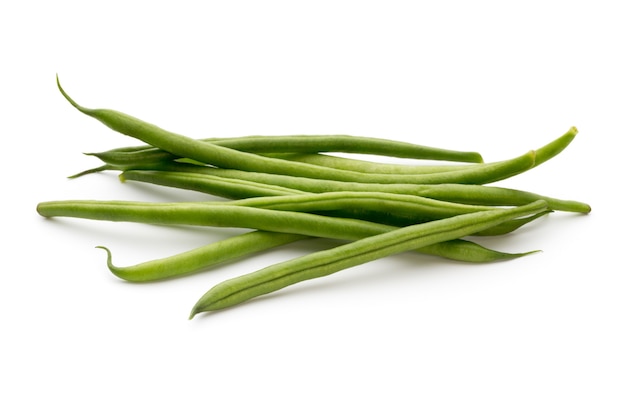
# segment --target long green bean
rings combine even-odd
[[[70,217],[97,220],[148,223],[224,227],[233,227],[307,235],[312,236],[351,240],[374,234],[390,231],[392,227],[367,221],[347,218],[338,218],[315,214],[230,205],[226,204],[221,205],[203,202],[167,203],[152,203],[128,201],[66,200],[38,203],[37,212],[44,217]]]
[[[129,266],[118,266],[113,264],[111,251],[103,246],[97,246],[107,252],[107,266],[112,274],[122,279],[133,282],[150,282],[183,276],[232,260],[297,241],[310,238],[309,236],[260,231],[254,231],[245,233],[174,255]],[[510,260],[525,256],[537,252],[509,253],[493,250],[472,241],[459,239],[427,245],[417,250],[421,253],[461,262],[476,263],[481,263]]]
[[[393,140],[349,135],[283,135],[279,136],[247,136],[241,137],[200,139],[201,142],[207,142],[232,149],[258,154],[267,153],[308,153],[331,152],[363,154],[409,159],[479,163],[483,162],[482,156],[476,152],[461,151],[430,147],[411,143]],[[145,146],[132,147],[117,148],[106,152],[92,154],[105,159],[110,157],[119,158],[124,158],[124,152],[130,158],[141,155],[155,160],[168,161],[179,157],[155,147]]]
[[[190,318],[201,312],[218,310],[236,305],[255,297],[269,293],[306,280],[326,276],[339,271],[397,253],[412,250],[435,243],[453,240],[495,226],[505,221],[545,211],[547,204],[541,200],[527,205],[513,208],[471,213],[411,226],[366,238],[330,249],[321,251],[267,267],[258,271],[225,281],[216,285],[200,298],[191,311]]]
[[[279,193],[272,189],[266,190],[263,185],[245,181],[235,182],[226,177],[223,182],[217,179],[196,174],[181,174],[165,172],[137,171],[130,171],[126,173],[130,179],[146,180],[145,176],[154,177],[148,182],[177,187],[182,185],[175,180],[178,175],[183,175],[183,188],[195,189],[228,198],[245,198],[228,204],[286,210],[320,212],[343,217],[353,217],[398,226],[403,226],[411,224],[489,208],[494,205],[487,206],[459,204],[411,195],[380,192],[341,192],[307,193],[281,187]],[[483,235],[498,235],[512,232],[535,218],[529,217],[502,224],[497,228],[484,231]],[[273,198],[267,199],[253,197],[280,196],[287,197],[282,199]],[[196,187],[188,185],[190,181],[197,184]],[[299,195],[294,198],[287,195]]]
[[[296,190],[314,193],[349,191],[380,192],[420,196],[440,200],[468,204],[499,206],[517,206],[527,204],[536,200],[546,200],[550,210],[588,213],[592,210],[588,204],[578,201],[559,199],[525,191],[495,186],[464,184],[376,184],[303,178],[294,178],[289,176],[192,166],[188,164],[169,164],[160,166],[163,171],[150,171],[132,170],[123,172],[120,177],[124,180],[133,180],[192,190],[212,194],[219,181],[216,177],[246,181],[251,192],[248,196],[263,196],[261,186],[255,189],[254,184],[269,184],[280,187],[284,190]],[[236,194],[236,189],[231,189],[232,196]]]
[[[43,202],[38,205],[38,211],[42,216],[49,217],[61,216],[110,221],[126,221],[159,224],[175,224],[246,228],[285,233],[345,240],[353,240],[394,230],[396,227],[359,220],[329,217],[306,213],[296,213],[258,208],[238,206],[230,204],[192,203],[147,203],[116,201],[70,201]],[[483,254],[477,255],[466,252],[464,248],[451,244],[444,248],[428,249],[439,255],[452,259],[470,262],[482,262],[496,257],[505,258],[502,254],[492,253],[487,248],[474,248],[475,253],[482,250]],[[481,256],[476,261],[472,256]]]
[[[309,153],[299,153],[289,152],[289,146],[299,137],[245,137],[241,138],[218,139],[216,140],[204,139],[218,145],[246,151],[264,151],[261,155],[343,170],[380,174],[429,174],[462,170],[475,167],[471,164],[443,165],[411,165],[389,164],[321,154],[325,148],[314,144],[309,145],[305,150]],[[137,166],[170,162],[181,158],[154,147],[139,146],[132,148],[119,148],[104,152],[90,153],[86,154],[98,157],[112,168],[117,167],[121,169],[137,169]],[[554,157],[565,149],[575,137],[578,131],[573,126],[562,136],[540,148],[536,152],[535,167]],[[244,140],[256,144],[266,144],[262,147],[231,146]],[[269,138],[274,142],[278,142],[278,146],[270,149],[262,138]],[[379,154],[384,155],[384,149],[378,149]],[[325,149],[333,149],[330,145]],[[342,149],[338,146],[335,150]],[[326,138],[324,142],[329,142]],[[485,165],[496,163],[492,162]]]
[[[518,157],[492,164],[482,164],[462,171],[462,175],[454,175],[454,172],[433,174],[415,175],[371,174],[346,171],[298,162],[276,159],[234,150],[209,143],[195,140],[188,137],[170,132],[126,114],[108,109],[91,109],[80,106],[63,90],[57,78],[58,88],[67,100],[79,111],[96,119],[115,131],[141,140],[148,144],[162,149],[173,154],[192,159],[200,162],[225,168],[234,168],[246,171],[257,171],[294,176],[348,181],[382,183],[445,183],[454,182],[476,184],[485,184],[505,179],[531,169],[537,160],[541,161],[543,157],[534,150]],[[566,135],[575,136],[576,131],[573,127]]]
[[[419,164],[413,165],[392,163],[374,162],[365,160],[318,153],[272,153],[266,152],[259,155],[274,158],[283,159],[342,170],[380,174],[428,174],[472,168],[474,164],[429,164]],[[156,148],[151,148],[134,151],[118,151],[112,150],[101,152],[84,153],[87,155],[96,157],[107,164],[110,169],[137,169],[137,166],[152,166],[173,161],[180,160],[181,158]]]

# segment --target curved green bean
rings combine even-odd
[[[321,277],[358,265],[398,253],[417,249],[431,244],[453,240],[495,226],[505,221],[537,213],[546,210],[547,204],[541,200],[528,205],[514,208],[477,212],[411,226],[365,238],[330,249],[321,251],[267,267],[258,271],[225,281],[216,285],[201,297],[191,310],[190,319],[200,312],[213,311],[233,306],[258,296],[270,293],[305,280]]]
[[[526,162],[529,166],[525,170],[538,166],[562,152],[572,141],[578,132],[576,128],[572,127],[563,135],[536,150],[534,156],[534,165],[530,167],[530,160],[520,157],[510,160],[473,165],[420,165],[416,166],[376,163],[327,155],[311,154],[262,154],[265,156],[334,169],[342,171],[357,172],[376,175],[389,176],[408,175],[405,182],[432,184],[437,183],[453,183],[484,184],[494,182],[515,175],[520,168],[517,164]],[[122,151],[112,151],[90,154],[98,157],[107,164],[109,169],[127,170],[132,169],[164,169],[177,158],[161,150],[152,148],[148,150],[144,149],[134,152]],[[377,182],[368,176],[362,182]],[[163,168],[159,168],[159,164],[163,164]]]
[[[132,282],[150,282],[179,277],[211,267],[215,265],[265,250],[297,241],[310,238],[309,236],[260,231],[253,231],[202,246],[182,253],[129,266],[117,266],[113,264],[111,251],[103,246],[97,246],[107,252],[107,267],[116,277]],[[490,249],[471,241],[460,239],[448,241],[425,246],[417,250],[421,253],[456,261],[474,263],[481,263],[510,260],[522,257],[538,251],[533,251],[521,253],[508,253]]]
[[[116,276],[127,281],[138,282],[147,282],[166,279],[184,275],[205,269],[209,267],[248,255],[301,240],[310,238],[309,236],[292,234],[261,231],[252,231],[228,238],[168,257],[153,260],[130,266],[121,267],[113,264],[111,251],[103,246],[97,246],[107,252],[107,268]]]
[[[62,88],[57,78],[58,88],[71,105],[83,113],[96,119],[115,131],[141,140],[146,143],[176,155],[223,168],[234,168],[246,171],[255,171],[294,176],[347,181],[381,183],[460,183],[483,184],[502,180],[528,170],[535,165],[536,152],[532,151],[510,160],[489,164],[482,164],[462,171],[462,175],[451,172],[417,175],[370,174],[354,172],[267,157],[226,148],[207,142],[198,141],[185,136],[166,131],[158,127],[117,111],[106,109],[88,109],[77,104]],[[568,132],[574,136],[576,132]]]
[[[300,152],[307,151],[309,153],[296,153],[289,147],[295,139],[303,137],[315,139],[320,136],[282,136],[274,137],[250,136],[239,138],[213,139],[202,139],[213,143],[239,150],[260,152],[264,156],[283,159],[344,170],[380,174],[428,174],[460,170],[471,168],[473,165],[408,165],[373,162],[349,158],[320,154],[324,148],[310,145],[305,149],[300,147]],[[180,158],[175,155],[154,147],[139,146],[135,147],[118,148],[103,152],[87,154],[100,158],[104,162],[110,165],[128,169],[137,169],[136,166],[141,165],[170,162]],[[556,156],[568,146],[578,133],[577,127],[572,127],[565,134],[540,148],[536,150],[535,167]],[[275,147],[268,147],[263,138],[270,138]],[[327,146],[328,151],[341,151],[340,147]],[[256,146],[237,146],[237,144],[246,141]],[[322,136],[327,143],[330,138],[341,136]],[[383,149],[379,149],[377,154],[386,155]],[[398,156],[389,152],[386,156]],[[479,161],[465,161],[468,162],[482,162],[482,156]]]

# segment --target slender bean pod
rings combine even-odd
[[[396,227],[359,220],[335,218],[306,213],[296,213],[249,207],[242,207],[229,204],[195,203],[146,203],[115,201],[59,201],[39,203],[38,211],[42,216],[49,217],[60,216],[112,221],[126,221],[159,224],[177,224],[225,227],[239,227],[292,234],[347,240],[353,240],[398,229]],[[508,258],[503,254],[492,253],[489,249],[474,247],[475,252],[483,251],[478,258],[472,258],[464,248],[451,244],[443,248],[427,249],[447,258],[469,262],[483,262],[498,257],[502,259]]]
[[[407,159],[446,161],[474,163],[483,163],[482,156],[476,152],[460,151],[431,147],[393,140],[368,137],[345,135],[283,135],[281,136],[250,136],[226,138],[216,138],[200,139],[200,141],[246,152],[259,154],[268,153],[307,153],[334,152],[375,155]],[[133,157],[133,153],[148,155],[153,159],[164,161],[176,159],[178,156],[150,146],[117,148],[106,152],[92,154],[104,159],[109,158],[125,158],[121,154],[126,153],[128,157]]]
[[[525,191],[501,187],[481,185],[459,184],[375,184],[326,180],[315,180],[307,178],[294,178],[288,176],[193,166],[188,164],[169,164],[161,166],[162,171],[124,171],[122,179],[147,182],[213,194],[214,184],[220,182],[214,177],[243,180],[254,190],[253,184],[270,184],[289,190],[295,190],[316,193],[347,191],[380,192],[420,196],[440,200],[468,204],[499,206],[519,206],[538,200],[546,200],[550,210],[583,213],[590,213],[591,207],[587,204],[579,201],[559,199]],[[207,175],[206,182],[203,175]]]
[[[43,202],[37,206],[38,213],[45,217],[71,217],[95,220],[131,222],[154,224],[168,224],[243,228],[339,239],[351,240],[392,230],[393,227],[366,221],[347,218],[338,218],[315,214],[265,209],[259,208],[201,202],[171,203],[153,203],[125,201],[67,200]]]
[[[299,137],[284,136],[278,137],[251,137],[220,139],[205,139],[205,141],[239,150],[259,152],[265,156],[290,160],[342,170],[379,174],[429,174],[462,170],[474,167],[466,164],[452,165],[411,165],[389,164],[321,154],[324,150],[331,151],[342,151],[340,146],[333,148],[330,144],[326,146],[317,146],[313,143],[304,148],[300,145],[300,153],[294,153],[288,146],[295,143]],[[138,165],[143,167],[147,164],[164,163],[179,159],[179,157],[157,148],[141,146],[132,148],[118,148],[109,151],[89,154],[97,157],[109,165],[129,169],[135,169]],[[575,137],[578,131],[573,127],[562,136],[540,148],[536,152],[535,167],[554,157],[565,149]],[[379,155],[398,156],[403,154],[385,153],[384,148],[376,150]],[[245,141],[256,145],[248,147],[235,145]],[[277,147],[268,147],[264,138],[270,139]],[[329,138],[340,136],[325,136],[324,143],[329,142]],[[353,148],[358,149],[359,140],[356,140]],[[305,138],[319,138],[316,136],[305,136]],[[482,156],[479,161],[466,161],[469,162],[482,162]],[[452,151],[442,150],[442,152],[458,152]],[[388,140],[382,140],[383,145]],[[353,139],[357,137],[346,137]],[[400,144],[407,145],[401,141]]]
[[[252,205],[259,201],[253,197],[300,195],[300,209],[295,209],[293,204],[291,210],[330,211],[330,215],[355,218],[396,226],[405,226],[415,223],[477,210],[483,210],[494,205],[455,205],[443,200],[429,199],[424,200],[418,196],[380,192],[357,191],[312,193],[308,194],[295,189],[293,194],[289,188],[281,188],[279,193],[264,188],[262,184],[241,180],[241,183],[233,183],[228,177],[222,182],[216,178],[199,174],[151,171],[128,171],[119,176],[125,181],[129,179],[178,188],[188,189],[228,198],[246,198],[243,202],[238,201],[231,203],[237,205]],[[536,218],[530,217],[501,225],[496,229],[486,231],[482,234],[493,236],[512,232]],[[333,201],[333,197],[353,194],[360,197],[349,202],[342,198]],[[320,206],[320,200],[326,200],[325,206]],[[288,206],[282,205],[280,209],[285,210]],[[368,195],[376,197],[368,199]],[[273,200],[275,204],[281,200]]]
[[[265,183],[259,183],[243,179],[231,178],[195,173],[183,173],[156,171],[133,170],[123,172],[119,177],[122,182],[130,180],[143,182],[172,187],[197,191],[221,197],[236,199],[253,197],[291,195],[300,194],[310,194],[308,192]]]
[[[215,265],[297,241],[310,238],[309,236],[292,234],[261,231],[252,231],[228,238],[168,257],[157,259],[131,266],[121,267],[113,264],[111,251],[103,246],[97,246],[107,252],[107,266],[114,275],[125,280],[135,282],[148,282],[181,276],[202,270]]]
[[[380,174],[408,174],[412,175],[429,174],[461,170],[473,167],[471,164],[458,164],[454,165],[446,164],[421,164],[415,165],[391,163],[387,163],[379,161],[374,162],[341,156],[316,153],[265,153],[262,155],[270,157],[284,159],[337,169],[367,173]]]
[[[102,246],[97,246],[107,251],[107,265],[112,274],[122,279],[133,282],[149,282],[179,277],[211,267],[215,265],[299,240],[311,238],[307,236],[273,232],[253,231],[229,238],[194,249],[167,257],[153,260],[130,266],[117,266],[113,264],[112,255],[109,249]],[[462,262],[481,263],[510,260],[538,252],[534,251],[520,253],[507,253],[490,249],[471,241],[459,239],[423,246],[418,251],[425,254]]]
[[[270,293],[306,280],[329,275],[342,270],[405,251],[414,250],[431,244],[453,240],[495,226],[505,221],[537,213],[546,210],[547,204],[541,200],[528,205],[514,208],[472,213],[403,228],[366,238],[330,249],[321,251],[267,267],[258,271],[225,281],[215,286],[200,298],[191,311],[190,318],[201,312],[218,310],[236,305],[258,296]]]
[[[531,169],[535,164],[536,152],[532,151],[510,160],[489,164],[483,164],[461,171],[462,175],[451,172],[417,175],[370,174],[353,172],[257,155],[226,148],[207,142],[198,141],[185,136],[173,133],[120,112],[107,109],[91,109],[80,106],[63,90],[57,78],[58,88],[67,100],[79,111],[96,119],[115,131],[141,140],[146,143],[176,155],[223,168],[234,168],[246,171],[256,171],[302,177],[373,183],[416,183],[421,184],[444,183],[485,184],[508,178]],[[565,135],[576,136],[576,128],[571,128]],[[554,150],[545,155],[554,154]],[[539,157],[540,162],[545,157]]]
[[[227,148],[207,142],[198,141],[185,136],[170,132],[126,114],[114,110],[104,109],[91,109],[80,106],[64,91],[57,77],[57,84],[60,91],[70,104],[82,113],[94,118],[117,132],[133,137],[153,146],[174,154],[208,164],[228,168],[236,168],[248,171],[254,171],[269,172],[294,176],[318,178],[330,178],[346,180],[357,180],[360,174],[302,163],[271,158]],[[395,176],[378,175],[370,178],[379,182],[395,182],[400,179]],[[532,160],[530,166],[524,164],[524,158],[512,162],[509,170],[518,170],[521,164],[526,170],[532,165]]]
[[[413,165],[373,162],[351,158],[323,154],[281,153],[263,153],[262,156],[283,159],[336,169],[367,173],[401,175],[406,174],[415,175],[428,174],[455,171],[469,168],[473,165],[466,164],[451,165],[447,164],[429,165]],[[105,163],[99,170],[158,169],[159,165],[174,161],[181,161],[179,157],[158,149],[151,148],[135,151],[112,151],[85,153],[89,156],[95,156]],[[96,171],[88,170],[70,177],[73,178]]]

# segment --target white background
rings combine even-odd
[[[626,286],[623,262],[623,153],[626,82],[624,14],[618,1],[439,1],[285,1],[125,2],[7,1],[0,7],[2,176],[3,268],[1,281],[0,414],[8,416],[266,415],[513,416],[625,416]],[[575,125],[581,132],[568,149],[541,167],[498,184],[592,204],[590,216],[556,213],[510,236],[482,241],[493,248],[512,252],[539,249],[543,252],[507,263],[468,265],[410,254],[399,255],[296,286],[228,310],[187,320],[188,311],[202,294],[219,281],[328,246],[325,242],[303,242],[178,280],[135,286],[111,276],[96,245],[109,245],[118,264],[127,265],[179,252],[241,231],[41,219],[34,210],[39,201],[65,199],[201,200],[202,194],[118,182],[114,172],[69,181],[66,176],[99,163],[83,153],[137,144],[74,110],[55,89],[56,72],[68,92],[82,105],[117,109],[191,137],[287,134],[341,133],[389,138],[448,148],[480,151],[488,162],[509,158],[543,145]]]

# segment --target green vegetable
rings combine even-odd
[[[97,246],[107,251],[107,266],[112,273],[122,279],[134,282],[146,282],[155,281],[183,276],[232,260],[297,241],[310,238],[309,236],[260,231],[253,231],[202,246],[191,250],[167,257],[153,260],[130,266],[121,267],[113,264],[111,250],[102,246]],[[471,241],[460,239],[432,244],[418,249],[421,253],[463,262],[480,263],[509,260],[535,253],[536,251],[520,253],[506,253],[490,249]]]
[[[575,128],[570,129],[564,136],[553,142],[548,151],[531,151],[518,157],[509,160],[488,164],[480,164],[465,170],[430,174],[401,175],[387,174],[374,174],[354,172],[297,162],[267,157],[227,148],[207,142],[200,141],[167,131],[129,115],[111,109],[91,109],[80,106],[63,90],[57,77],[58,88],[67,100],[79,111],[96,119],[115,131],[130,136],[175,155],[223,168],[233,168],[245,171],[256,171],[300,177],[387,184],[396,183],[410,183],[425,184],[454,182],[468,184],[484,184],[505,179],[528,170],[557,153],[560,148],[555,142],[570,142],[577,133]]]
[[[118,266],[113,263],[111,251],[106,247],[107,265],[112,274],[130,282],[147,282],[182,276],[262,251],[312,237],[337,240],[338,246],[284,262],[217,284],[200,298],[192,310],[190,318],[201,312],[223,309],[302,281],[320,277],[400,252],[412,251],[453,260],[476,263],[514,259],[535,252],[507,253],[484,247],[466,237],[505,235],[553,211],[589,213],[592,207],[583,202],[559,199],[516,189],[486,185],[509,178],[539,166],[562,152],[579,133],[575,127],[543,146],[511,159],[485,163],[479,153],[441,149],[385,139],[343,135],[250,136],[234,138],[194,139],[165,130],[126,114],[111,109],[91,109],[80,106],[63,90],[57,77],[57,88],[72,106],[117,132],[140,140],[145,144],[86,154],[99,158],[105,164],[76,174],[71,177],[110,170],[121,171],[120,181],[136,181],[197,191],[226,198],[231,201],[149,203],[137,201],[71,200],[40,202],[36,210],[43,217],[72,217],[96,220],[241,228],[249,230],[239,235],[167,257],[128,266]],[[378,155],[389,157],[459,162],[463,164],[389,164],[324,154],[331,152]]]
[[[265,194],[265,186],[280,187],[281,193],[319,193],[349,191],[370,192],[380,192],[418,196],[445,201],[467,204],[502,206],[517,206],[541,199],[547,202],[550,210],[588,213],[592,210],[588,204],[576,201],[559,199],[525,191],[494,186],[463,184],[376,184],[290,177],[290,176],[193,166],[179,163],[161,167],[165,170],[151,171],[135,170],[125,171],[120,175],[123,181],[130,180],[139,181],[192,190],[233,198],[272,195],[279,194]],[[234,183],[226,190],[226,180],[240,180],[241,190]],[[222,185],[219,178],[225,180]]]
[[[270,293],[305,280],[325,276],[358,265],[401,252],[418,249],[421,247],[451,240],[495,226],[505,221],[537,213],[546,210],[547,204],[542,201],[537,201],[528,205],[509,209],[502,209],[472,213],[403,228],[363,239],[334,248],[307,255],[271,266],[252,273],[217,284],[200,298],[191,311],[190,318],[201,312],[212,311],[230,307],[258,296]]]

